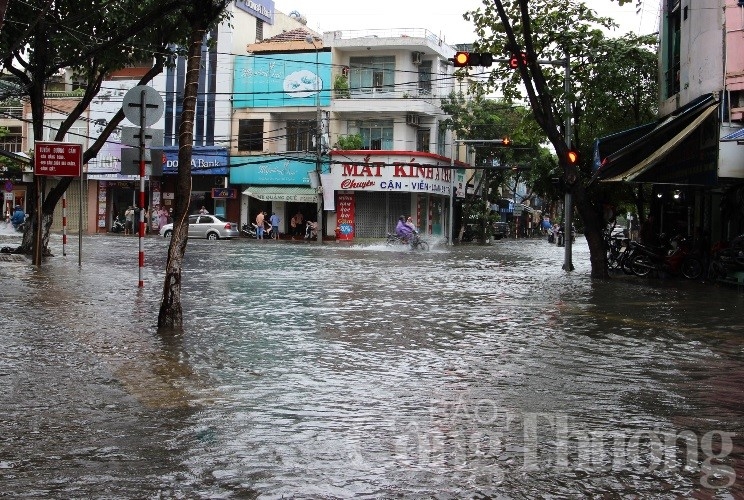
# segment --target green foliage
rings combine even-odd
[[[350,96],[349,85],[348,77],[339,73],[335,78],[333,88],[335,92],[335,97],[340,98],[347,98]]]
[[[337,141],[338,149],[345,150],[358,150],[362,149],[363,142],[361,134],[356,134],[345,136],[340,136]]]
[[[589,173],[594,138],[652,121],[656,115],[657,100],[657,41],[655,36],[639,36],[631,34],[618,38],[611,38],[603,31],[617,27],[613,20],[599,16],[583,2],[575,0],[533,0],[529,4],[531,27],[531,43],[534,49],[531,59],[543,61],[562,61],[569,54],[571,62],[571,84],[572,144],[579,149],[584,160],[585,174]],[[479,50],[507,56],[510,52],[494,3],[484,1],[484,8],[466,13],[464,17],[473,21],[479,38],[476,44]],[[549,90],[550,108],[563,133],[565,106],[565,69],[563,65],[539,64]],[[501,64],[493,67],[485,84],[487,91],[498,90],[508,101],[520,101],[525,98],[520,72]],[[521,51],[529,46],[523,29],[517,0],[503,0],[503,4],[514,30]]]

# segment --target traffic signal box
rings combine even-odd
[[[486,67],[490,67],[493,63],[493,55],[490,53],[478,53],[474,52],[458,51],[452,59],[455,67],[471,67],[475,66]]]

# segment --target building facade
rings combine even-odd
[[[298,213],[304,221],[321,219],[324,236],[342,239],[379,238],[392,231],[399,215],[413,215],[416,225],[430,234],[444,236],[449,223],[449,201],[453,188],[450,132],[444,126],[440,100],[453,90],[451,58],[456,51],[427,30],[406,30],[324,33],[322,40],[300,29],[249,46],[245,58],[236,57],[233,130],[238,132],[231,149],[230,182],[243,193],[243,221],[252,221],[259,211],[274,212],[282,218],[281,233],[302,232],[291,224]]]
[[[243,53],[246,45],[304,25],[301,20],[275,10],[273,0],[240,1],[229,4],[231,19],[223,22],[207,35],[203,46],[198,96],[196,105],[191,168],[192,175],[191,210],[197,212],[203,205],[212,213],[236,220],[240,212],[240,201],[236,192],[229,188],[229,150],[234,135],[231,126],[233,87],[234,54]],[[146,205],[154,211],[160,207],[172,210],[178,167],[178,129],[182,107],[187,60],[179,56],[149,84],[163,97],[163,116],[151,128],[163,131],[163,144],[152,149],[162,150],[163,164],[162,175],[147,176],[146,184]],[[121,173],[122,150],[120,126],[95,159],[88,163],[89,199],[96,207],[96,216],[88,229],[92,232],[106,232],[116,216],[121,216],[128,206],[139,204],[139,176]],[[123,97],[138,81],[148,68],[128,68],[112,76],[103,86],[99,97],[91,106],[91,136],[96,139],[107,122],[121,106]],[[150,229],[157,230],[157,217],[151,217]],[[121,127],[136,126],[125,121]]]
[[[683,233],[694,236],[702,243],[728,241],[744,231],[744,214],[735,201],[741,197],[744,178],[744,150],[736,139],[744,124],[744,2],[737,0],[663,0],[661,7],[659,63],[660,99],[660,121],[598,140],[595,149],[596,176],[600,181],[646,183],[653,185],[652,213],[656,214],[655,233]]]

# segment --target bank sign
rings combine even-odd
[[[349,159],[336,164],[335,157],[330,176],[325,177],[323,188],[344,191],[378,191],[439,194],[450,196],[451,190],[452,170],[444,158],[428,153],[416,153],[414,157],[411,153],[385,154],[379,151],[374,152],[366,151],[364,156],[355,157],[347,151],[343,151],[344,155],[337,155]],[[331,186],[326,185],[326,181],[330,181]]]
[[[273,0],[238,0],[234,3],[238,8],[262,20],[268,24],[273,25],[274,23],[274,14],[275,6]]]
[[[200,147],[196,146],[192,148],[191,175],[213,175],[228,176],[228,156],[226,148],[216,147]],[[177,146],[169,146],[162,149],[166,158],[166,162],[163,166],[163,175],[177,175],[179,162]]]

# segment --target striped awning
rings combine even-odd
[[[740,130],[735,131],[721,138],[720,141],[723,142],[744,141],[744,129],[740,129]]]

